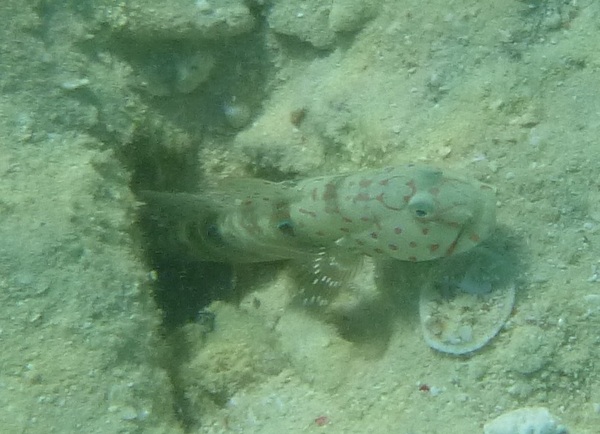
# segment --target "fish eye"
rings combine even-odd
[[[188,222],[185,226],[186,241],[193,245],[204,245],[207,241],[221,247],[225,245],[225,241],[219,228],[216,223],[209,222],[205,225],[201,223],[193,222]]]
[[[291,220],[283,220],[277,224],[277,227],[284,235],[289,236],[293,236],[295,235],[294,226]]]
[[[435,209],[435,205],[430,194],[424,193],[421,194],[417,193],[410,200],[408,204],[409,209],[413,213],[415,217],[420,218],[425,218],[430,217],[434,213]]]

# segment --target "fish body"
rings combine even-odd
[[[144,193],[147,204],[172,233],[173,237],[201,260],[237,263],[260,262],[288,259],[305,259],[328,252],[396,259],[406,261],[426,261],[468,250],[490,235],[495,227],[495,190],[488,185],[427,166],[410,165],[278,183],[254,179],[224,181],[216,187],[197,194]]]
[[[375,283],[376,269],[373,265],[380,259],[393,259],[412,262],[433,260],[469,250],[492,234],[495,224],[495,191],[489,185],[449,172],[429,167],[410,165],[278,183],[255,179],[227,179],[196,194],[143,192],[145,227],[152,231],[153,247],[161,254],[173,253],[175,258],[191,256],[201,261],[237,264],[293,259],[291,270],[301,302],[308,306],[329,307],[343,288],[353,288],[352,294]],[[486,345],[504,326],[514,306],[516,286],[506,278],[505,270],[498,276],[493,272],[498,262],[497,257],[481,249],[472,255],[452,257],[438,272],[429,274],[420,287],[419,314],[425,343],[436,350],[455,355],[471,353]],[[400,282],[395,274],[390,274],[385,285],[395,288]],[[383,269],[390,273],[405,271],[400,263]],[[347,310],[343,306],[339,313],[348,322]],[[365,255],[374,259],[364,261]]]

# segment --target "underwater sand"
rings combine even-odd
[[[600,424],[600,138],[600,5],[592,1],[457,1],[259,0],[28,2],[4,0],[0,7],[0,252],[0,433],[267,433],[296,432],[432,434],[481,433],[484,423],[507,411],[528,406],[544,406],[574,434],[594,434]],[[251,265],[233,271],[227,266],[205,266],[181,251],[162,252],[171,242],[145,230],[137,216],[139,190],[197,191],[208,182],[227,176],[256,177],[279,181],[402,164],[416,162],[457,170],[497,187],[499,231],[493,240],[515,259],[516,308],[495,340],[470,356],[455,357],[436,352],[423,339],[419,319],[419,289],[426,277],[444,263],[384,264],[376,286],[340,292],[328,307],[304,306],[290,269],[283,264]]]

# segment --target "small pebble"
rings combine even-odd
[[[90,80],[86,78],[81,78],[79,79],[74,79],[65,81],[60,84],[61,89],[72,91],[86,86],[90,84]]]
[[[130,421],[133,420],[137,419],[138,415],[136,410],[132,407],[130,406],[126,406],[121,409],[120,413],[121,419]]]
[[[224,105],[223,109],[226,120],[228,124],[232,127],[236,129],[240,129],[246,126],[250,122],[252,115],[252,113],[248,105],[243,103],[235,101]]]
[[[525,407],[507,412],[501,415],[484,425],[484,434],[567,434],[567,429],[563,426],[558,424],[547,408],[541,407]]]

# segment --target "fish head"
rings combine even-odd
[[[388,176],[385,190],[378,195],[378,200],[382,206],[381,211],[376,217],[378,228],[376,239],[375,251],[394,258],[407,261],[426,261],[448,256],[469,250],[491,235],[494,230],[496,221],[495,213],[496,203],[494,188],[481,182],[429,167],[412,166],[402,172],[402,176]]]
[[[407,211],[411,214],[415,232],[423,235],[423,240],[430,238],[424,247],[427,251],[420,252],[422,256],[432,255],[431,259],[438,257],[451,255],[469,250],[491,235],[495,228],[496,220],[495,212],[496,208],[495,189],[489,185],[473,180],[468,180],[447,174],[443,174],[435,185],[427,186],[413,195],[407,203]],[[432,249],[432,240],[436,243]]]

